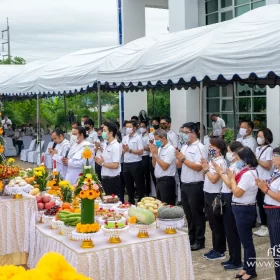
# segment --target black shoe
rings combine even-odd
[[[241,274],[237,274],[235,277],[235,278],[240,279],[244,276],[243,275],[247,274],[246,273],[242,275]]]
[[[191,245],[191,251],[197,251],[205,248],[205,245],[203,244],[193,243],[195,244]]]
[[[251,280],[256,278],[257,276],[257,274],[254,274],[252,275],[248,278],[246,280]],[[241,278],[239,278],[245,280],[243,277]]]
[[[227,265],[232,264],[232,260],[230,258],[229,260],[222,262],[221,263],[222,267],[223,266]]]
[[[177,206],[181,206],[182,204],[181,200],[180,202],[179,200],[177,203]]]

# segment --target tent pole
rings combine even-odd
[[[98,127],[102,126],[101,125],[102,119],[102,113],[101,98],[100,85],[99,81],[97,85],[98,99]]]
[[[66,101],[66,97],[64,94],[64,106],[65,120],[65,131],[66,135],[68,131],[67,130],[68,128],[67,125],[68,127],[67,122],[67,112],[66,114],[67,110],[67,109],[66,105],[67,107]]]
[[[199,101],[200,123],[200,140],[203,145],[204,143],[204,136],[203,119],[203,81],[200,82],[199,93]]]
[[[233,82],[233,109],[234,121],[233,119],[234,123],[234,139],[236,139],[237,135],[237,124],[238,124],[236,111],[237,105],[236,92],[237,94],[237,82]]]
[[[37,94],[37,105],[36,103],[37,107],[37,142],[40,146],[40,152],[39,150],[40,156],[40,162],[41,160],[41,136],[40,138],[41,134],[40,121],[40,107],[39,98],[39,94]],[[37,161],[37,158],[34,163],[34,167]]]

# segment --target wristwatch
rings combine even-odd
[[[129,149],[129,153],[132,153],[132,149]]]
[[[184,157],[181,161],[183,164],[185,162],[186,158]]]
[[[158,159],[160,157],[158,156],[154,156],[155,159]]]

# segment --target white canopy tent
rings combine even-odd
[[[280,4],[276,5],[269,5],[259,8],[228,21],[220,23],[179,32],[168,34],[150,42],[149,47],[142,43],[143,39],[139,39],[120,48],[109,56],[105,60],[99,68],[97,78],[105,88],[112,90],[132,90],[150,88],[157,86],[179,87],[197,87],[201,81],[208,85],[224,85],[230,83],[234,80],[243,82],[247,84],[254,84],[274,86],[280,83],[279,77],[280,73]]]

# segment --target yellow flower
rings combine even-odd
[[[0,181],[0,191],[4,190],[3,189],[3,183],[4,182]]]
[[[81,191],[79,195],[81,199],[83,199],[87,198],[87,196],[85,192],[83,191]]]
[[[43,175],[44,174],[40,171],[35,171],[34,173],[36,177],[42,177]]]
[[[7,161],[8,164],[11,164],[15,162],[16,161],[12,158],[9,158]]]
[[[76,231],[80,233],[87,233],[98,232],[100,229],[100,225],[98,223],[88,224],[82,224],[80,223],[76,225]]]
[[[135,216],[131,216],[133,217],[130,217],[129,222],[131,224],[136,224],[137,220]]]
[[[23,267],[10,265],[5,265],[0,267],[0,279],[10,279],[15,275],[21,274],[21,273],[25,271],[25,269]]]
[[[59,175],[58,174],[58,171],[53,171],[52,175],[55,176]]]
[[[85,177],[92,180],[92,174],[88,174],[90,173],[86,174],[86,176]]]
[[[87,146],[83,152],[82,157],[85,159],[90,159],[92,157],[92,153],[90,149],[89,149]]]

